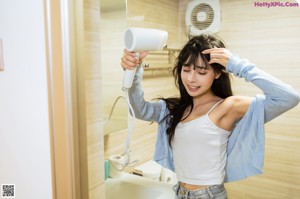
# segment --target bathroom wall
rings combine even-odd
[[[255,7],[253,1],[245,0],[221,0],[222,19],[221,28],[218,34],[225,39],[228,49],[240,56],[248,59],[259,67],[291,85],[300,92],[300,82],[299,78],[300,48],[300,7]],[[238,182],[226,184],[228,190],[229,198],[237,199],[250,198],[296,198],[300,193],[300,158],[299,154],[300,138],[300,126],[299,119],[300,111],[299,106],[266,124],[266,150],[264,174]],[[152,6],[151,1],[128,0],[128,26],[163,28],[169,32],[169,45],[179,49],[187,40],[184,17],[188,0],[172,1],[161,1]],[[132,140],[132,147],[141,162],[151,159],[153,152],[156,135],[156,125],[137,120]],[[172,77],[143,79],[143,84],[145,92],[145,98],[151,100],[159,95],[168,96],[176,94]],[[127,128],[105,136],[105,157],[122,153],[127,133]],[[252,85],[234,77],[233,88],[236,95],[252,95],[261,92]],[[113,68],[113,73],[122,78],[122,71],[118,71],[119,64]],[[115,59],[119,59],[121,55],[116,54]],[[115,84],[118,80],[114,79],[111,84]]]
[[[125,117],[127,117],[127,110],[126,105],[124,100],[119,100],[114,111],[112,116],[108,122],[108,117],[111,110],[114,102],[117,98],[125,93],[121,90],[122,84],[123,72],[120,67],[120,60],[124,47],[124,43],[123,39],[124,35],[124,32],[127,27],[126,4],[126,0],[113,0],[111,1],[100,1],[100,6],[101,10],[100,17],[100,24],[101,30],[100,34],[101,44],[101,55],[102,86],[103,95],[106,97],[103,100],[103,106],[104,110],[103,115],[106,122],[104,126],[104,130],[106,134],[112,132],[118,131],[127,127]]]
[[[103,99],[102,86],[102,79],[101,50],[101,43],[99,35],[102,29],[100,22],[100,0],[76,0],[74,16],[76,24],[74,28],[76,28],[74,41],[76,42],[75,56],[71,58],[76,59],[76,77],[73,81],[77,86],[76,94],[77,92],[77,99],[73,99],[77,102],[77,107],[73,109],[78,110],[78,137],[80,157],[79,156],[80,164],[80,176],[74,176],[80,179],[81,196],[78,198],[95,199],[104,198],[105,194],[104,175],[104,166],[103,162],[104,158],[103,145],[103,122],[102,103]]]

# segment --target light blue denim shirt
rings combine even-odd
[[[244,179],[248,177],[262,173],[264,160],[264,124],[297,105],[300,99],[299,94],[290,86],[261,70],[256,67],[246,59],[241,59],[236,56],[232,56],[229,61],[226,70],[238,77],[243,78],[248,82],[251,82],[263,91],[264,95],[256,95],[244,117],[237,122],[229,137],[227,149],[227,158],[225,182],[230,182]],[[134,110],[136,118],[147,121],[158,122],[158,130],[154,158],[155,161],[164,167],[174,171],[173,155],[172,150],[168,143],[168,138],[166,131],[168,124],[165,118],[169,112],[167,107],[165,101],[161,100],[157,101],[145,101],[141,83],[143,73],[143,69],[139,67],[135,76],[132,88],[129,91],[130,102]]]

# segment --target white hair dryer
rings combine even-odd
[[[168,37],[168,33],[165,31],[156,29],[142,28],[128,28],[125,33],[124,42],[125,40],[125,47],[128,51],[132,52],[136,52],[136,58],[139,59],[139,52],[142,51],[150,51],[161,50],[166,46],[166,42]],[[136,69],[132,70],[125,70],[125,73],[123,81],[123,90],[125,90],[131,88],[134,77],[136,70]]]

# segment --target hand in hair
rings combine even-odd
[[[136,58],[136,52],[129,52],[128,50],[124,49],[124,51],[123,55],[121,59],[121,65],[124,70],[127,69],[131,69],[131,70],[138,66],[142,61],[148,54],[148,52],[146,51],[141,51],[139,57],[139,59]]]
[[[225,67],[227,66],[228,61],[232,55],[230,51],[225,48],[217,48],[216,47],[202,51],[203,54],[210,54],[210,59],[208,63],[211,64],[216,63],[220,64]]]

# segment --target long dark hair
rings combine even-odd
[[[196,36],[190,39],[183,48],[180,52],[176,60],[175,65],[173,69],[173,75],[175,79],[175,83],[179,90],[180,94],[179,98],[168,98],[164,99],[170,112],[166,117],[169,127],[166,132],[168,136],[169,145],[171,146],[172,140],[174,136],[176,127],[179,122],[188,117],[192,110],[194,106],[193,102],[193,98],[189,95],[184,86],[182,82],[181,76],[181,72],[183,64],[187,62],[192,63],[196,64],[200,56],[204,62],[207,67],[210,59],[210,55],[200,53],[204,50],[216,47],[219,48],[225,48],[225,46],[221,39],[214,35],[204,34],[202,35]],[[233,95],[232,94],[231,83],[229,74],[222,65],[215,63],[211,64],[211,65],[215,73],[220,74],[219,78],[215,79],[211,87],[213,93],[223,99]],[[182,118],[185,110],[190,106],[190,111],[186,117]]]

